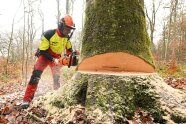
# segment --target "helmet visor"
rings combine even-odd
[[[63,31],[62,31],[65,36],[70,36],[70,34],[76,29],[68,26],[64,26],[64,27]]]
[[[76,27],[72,26],[65,25],[65,27],[71,29],[76,29],[74,28]]]

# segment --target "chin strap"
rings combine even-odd
[[[68,40],[70,40],[70,38],[71,38],[73,34],[75,29],[71,29],[73,30],[69,36],[68,35]]]

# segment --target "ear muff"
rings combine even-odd
[[[58,24],[58,27],[60,31],[63,31],[65,24],[64,25],[65,21],[64,23],[64,18],[62,18]]]

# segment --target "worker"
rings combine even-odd
[[[34,68],[29,82],[26,89],[21,106],[22,109],[26,109],[29,107],[30,103],[34,97],[39,81],[44,70],[48,65],[51,69],[52,74],[53,78],[53,89],[56,90],[60,87],[60,80],[59,82],[60,76],[60,70],[62,66],[59,63],[59,58],[61,57],[61,53],[66,50],[66,54],[69,55],[73,52],[71,43],[69,40],[73,33],[75,29],[75,25],[71,16],[70,15],[66,15],[59,21],[58,26],[56,29],[49,30],[47,31],[43,34],[41,42],[37,52],[36,51],[36,55],[38,58],[34,66]]]

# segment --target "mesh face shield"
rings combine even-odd
[[[63,22],[60,22],[59,26],[58,24],[58,29],[59,29],[62,35],[68,38],[71,38],[74,32],[75,28],[75,26],[69,26],[65,24],[67,23]]]

